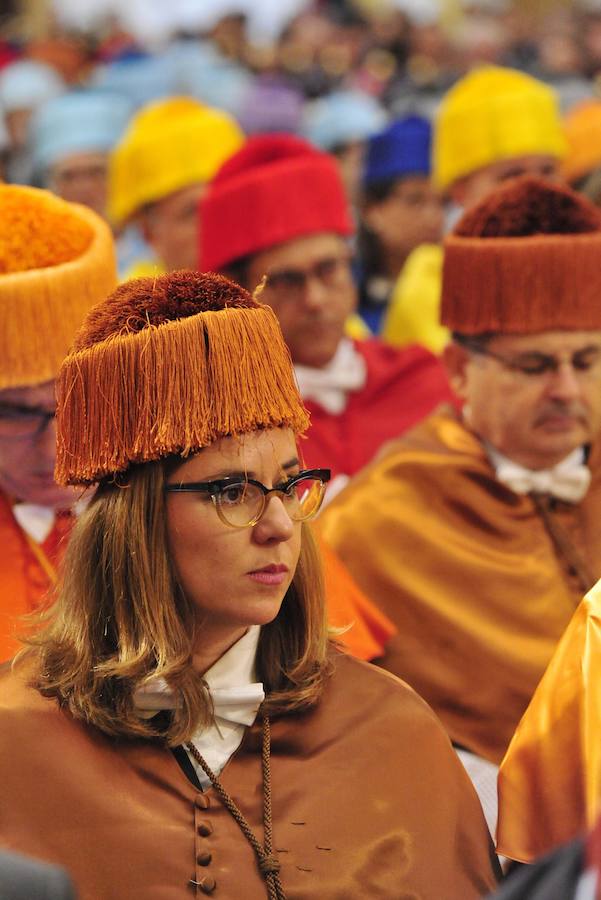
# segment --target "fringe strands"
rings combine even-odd
[[[131,463],[153,461],[172,454],[186,456],[226,436],[243,434],[261,428],[288,426],[300,434],[308,425],[308,418],[296,386],[290,357],[272,309],[263,306],[202,312],[197,315],[156,326],[150,326],[137,333],[112,337],[68,356],[58,380],[57,443],[56,481],[63,484],[91,484],[109,475],[125,471]]]

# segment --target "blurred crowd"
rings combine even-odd
[[[380,333],[398,344],[417,339],[438,351],[446,335],[431,324],[426,335],[411,322],[385,321],[387,308],[403,269],[412,288],[412,267],[405,266],[416,246],[437,244],[457,213],[450,182],[431,174],[431,129],[443,96],[470,70],[481,65],[508,66],[537,77],[555,90],[563,117],[578,109],[569,180],[587,178],[598,163],[589,135],[601,127],[601,107],[596,105],[597,80],[601,65],[601,5],[591,0],[575,3],[442,0],[291,0],[285,2],[232,0],[115,3],[110,0],[14,2],[2,4],[0,55],[0,150],[3,177],[10,182],[47,187],[67,199],[82,202],[108,218],[119,239],[120,274],[143,274],[152,260],[171,269],[197,265],[195,207],[201,188],[248,135],[279,132],[301,136],[337,158],[357,228],[355,267],[363,325],[356,324],[357,333]],[[195,162],[176,159],[180,143],[196,148]],[[589,195],[601,194],[601,184],[593,177]],[[154,143],[160,132],[164,146]]]

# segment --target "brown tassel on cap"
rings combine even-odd
[[[455,332],[472,335],[490,332],[533,333],[548,330],[601,330],[601,213],[588,201],[567,188],[553,182],[527,177],[514,180],[491,193],[478,205],[464,215],[444,244],[443,292],[441,322]]]
[[[298,434],[308,427],[308,416],[299,395],[289,354],[273,310],[255,301],[243,288],[218,275],[178,271],[155,279],[147,278],[125,283],[90,315],[60,373],[58,385],[56,481],[63,484],[89,484],[126,470],[130,464],[155,460],[174,454],[184,457],[225,436],[245,434],[256,429],[289,426]]]

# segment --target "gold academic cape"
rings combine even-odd
[[[506,856],[528,862],[558,845],[572,839],[594,825],[598,817],[601,798],[601,582],[588,593],[573,617],[529,706],[520,723],[501,767],[499,778],[499,816],[498,839],[500,850]]]
[[[322,532],[363,590],[393,621],[399,632],[389,642],[381,664],[410,683],[441,718],[453,742],[499,764],[516,727],[584,590],[559,554],[531,497],[518,495],[498,482],[480,440],[464,427],[452,410],[443,408],[391,445],[332,501],[319,519]],[[592,482],[585,499],[578,505],[553,502],[552,519],[594,575],[590,583],[601,573],[601,468],[591,453]]]
[[[477,900],[494,886],[488,832],[475,793],[437,718],[408,687],[381,670],[342,654],[334,654],[335,669],[317,706],[311,712],[283,717],[272,721],[271,775],[274,847],[281,862],[281,880],[288,900],[444,900]],[[0,676],[0,845],[63,865],[72,875],[81,900],[174,900],[209,894],[214,879],[216,896],[225,900],[266,900],[267,892],[250,846],[212,788],[202,794],[184,774],[171,753],[157,742],[113,740],[80,723],[26,685],[28,670],[24,663]],[[261,726],[254,724],[221,774],[222,782],[262,842]],[[204,886],[194,892],[190,879]]]

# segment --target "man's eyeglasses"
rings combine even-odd
[[[579,375],[598,374],[601,362],[601,348],[594,346],[589,346],[575,352],[564,360],[553,355],[532,351],[510,357],[493,351],[485,344],[467,339],[462,339],[458,342],[470,352],[493,359],[500,363],[506,368],[526,377],[538,377],[558,372],[560,368],[567,361],[575,373]]]
[[[348,283],[351,278],[350,255],[345,255],[326,257],[322,258],[306,269],[294,268],[276,269],[266,274],[265,287],[283,298],[294,299],[302,297],[306,291],[309,280],[314,279],[325,287],[336,288]]]
[[[209,496],[221,521],[229,527],[242,528],[252,526],[259,522],[266,508],[270,494],[279,495],[290,518],[295,521],[306,521],[314,517],[322,505],[326,484],[332,475],[329,469],[312,469],[302,471],[281,484],[268,488],[259,481],[232,476],[207,482],[187,482],[168,484],[165,488],[166,492],[199,492]]]
[[[43,433],[55,416],[55,410],[50,411],[17,405],[0,403],[0,439],[14,440],[21,439],[34,439]]]

